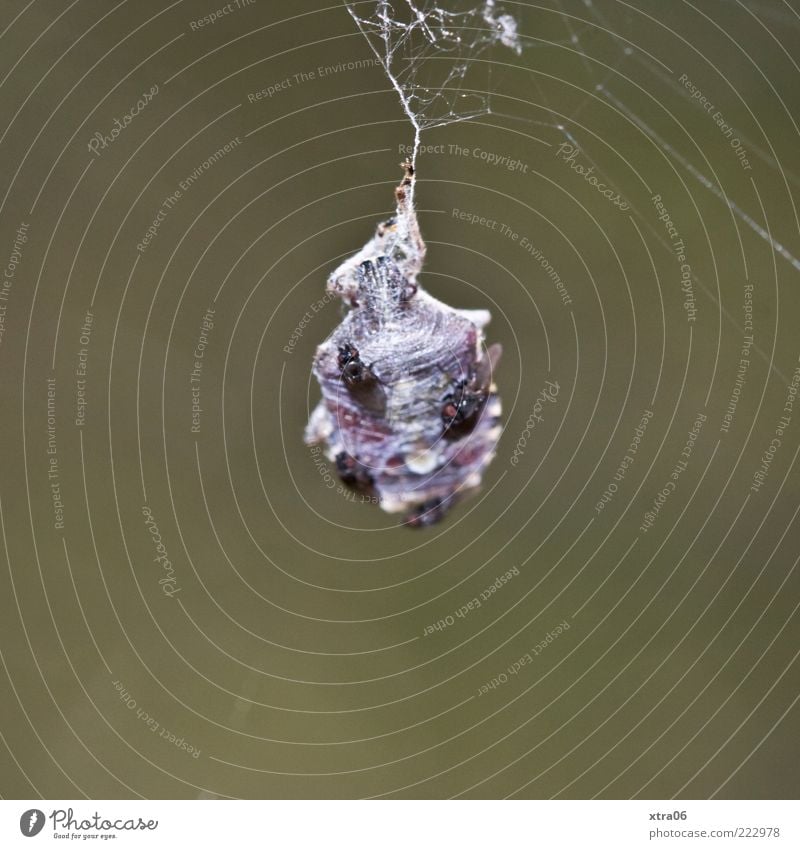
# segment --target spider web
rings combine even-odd
[[[489,114],[490,64],[478,61],[493,45],[501,45],[519,55],[522,51],[516,20],[497,6],[494,0],[486,0],[481,5],[473,6],[453,0],[445,7],[429,0],[398,2],[396,9],[385,0],[376,2],[352,2],[345,5],[383,67],[386,74],[399,96],[403,107],[415,131],[414,163],[421,131]]]
[[[629,30],[632,15],[614,4],[583,0],[553,0],[536,10],[552,12],[558,21],[552,29],[542,30],[544,16],[538,15],[536,33],[524,31],[516,18],[496,0],[440,0],[396,0],[395,7],[385,0],[357,0],[344,4],[385,71],[415,132],[411,163],[415,164],[422,131],[492,115],[546,128],[581,148],[586,159],[611,187],[615,182],[584,148],[583,141],[591,142],[580,120],[591,99],[567,105],[552,102],[552,92],[532,73],[528,81],[541,109],[537,117],[504,115],[493,108],[491,69],[494,62],[504,62],[538,47],[544,60],[557,57],[553,50],[572,55],[571,66],[577,86],[612,105],[651,138],[693,182],[696,187],[717,197],[737,219],[769,245],[781,259],[800,271],[800,260],[756,222],[757,216],[724,194],[705,170],[692,164],[651,125],[642,110],[648,105],[637,101],[623,81],[638,80],[650,90],[681,94],[690,108],[700,108],[678,84],[671,69],[639,47]],[[800,17],[788,7],[753,1],[749,7],[767,20],[778,22],[785,32],[800,30]],[[740,132],[741,139],[768,168],[775,170],[776,163],[769,150]],[[514,0],[504,0],[510,9],[529,11],[525,5]],[[787,171],[787,177],[794,186],[800,186],[800,177]],[[505,52],[507,56],[494,55],[494,47]]]

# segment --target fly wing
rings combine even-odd
[[[385,415],[387,406],[387,398],[385,389],[377,379],[368,384],[354,387],[350,391],[354,398],[356,398],[364,408],[370,412],[380,416]]]
[[[364,410],[377,416],[384,416],[387,408],[387,397],[385,388],[379,379],[369,369],[368,371],[369,377],[360,382],[354,382],[346,385],[340,377],[337,394],[345,407],[351,407],[353,402]],[[347,404],[346,398],[352,399],[351,403]]]

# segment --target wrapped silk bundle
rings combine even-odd
[[[340,297],[349,308],[345,318],[317,350],[312,368],[323,397],[311,415],[304,438],[309,445],[323,445],[327,456],[346,485],[375,497],[384,511],[403,514],[405,523],[414,528],[436,523],[455,501],[479,488],[483,472],[492,459],[500,432],[501,403],[491,376],[502,352],[498,344],[485,349],[483,329],[490,319],[489,311],[454,309],[424,292],[417,279],[426,253],[413,205],[414,173],[411,164],[405,163],[405,177],[396,189],[397,215],[378,225],[374,237],[328,277],[327,291]]]

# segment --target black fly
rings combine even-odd
[[[468,378],[455,382],[452,389],[442,400],[441,415],[444,427],[444,436],[449,439],[459,439],[473,431],[479,420],[480,415],[490,394],[492,381],[492,374],[502,354],[502,347],[496,343],[487,350],[487,356],[480,360]]]
[[[357,349],[350,342],[339,347],[337,361],[338,365],[341,370],[341,378],[348,391],[366,408],[375,414],[384,414],[386,407],[386,396],[381,382],[373,370],[372,365],[366,365],[362,360]]]

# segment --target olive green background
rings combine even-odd
[[[5,270],[20,222],[29,232],[9,295],[1,347],[0,794],[10,798],[245,797],[797,798],[800,784],[798,533],[800,406],[796,406],[759,491],[749,489],[775,434],[798,362],[798,78],[799,18],[782,2],[505,3],[526,39],[521,56],[499,46],[481,54],[463,86],[489,87],[492,114],[424,132],[416,201],[429,252],[422,285],[451,305],[492,309],[488,338],[505,346],[499,374],[505,429],[481,493],[435,527],[415,534],[378,509],[341,496],[302,442],[302,428],[319,394],[308,373],[313,351],[342,315],[336,303],[315,311],[328,271],[368,239],[376,222],[387,215],[412,130],[380,67],[334,68],[373,55],[342,4],[252,2],[199,29],[190,24],[218,8],[201,2],[3,2],[0,59],[3,160],[0,259]],[[678,266],[651,197],[659,193],[685,244],[697,314],[689,323]],[[752,284],[754,346],[730,430],[719,429],[738,377],[746,283]],[[639,528],[680,457],[699,412],[707,416],[677,486],[646,533]],[[237,136],[241,141],[200,175],[166,214],[144,253],[136,249],[163,203],[197,167]],[[191,371],[207,308],[216,309],[202,360],[200,432],[192,432]],[[646,409],[653,412],[638,452],[609,504],[596,511]],[[564,142],[631,206],[621,211],[557,153]],[[86,148],[156,84],[159,93],[98,156]],[[88,351],[86,422],[75,426],[76,367],[82,347]],[[150,509],[173,568],[168,584],[142,513]],[[48,464],[57,460],[65,527],[56,529]],[[513,577],[466,616],[455,613],[511,569]],[[48,454],[47,383],[55,382],[55,455]],[[513,676],[507,670],[563,622],[569,624]],[[734,128],[752,168],[746,171],[713,114]],[[529,420],[546,380],[559,382],[558,399]],[[523,237],[565,281],[568,306]],[[679,81],[683,74],[714,106],[706,112]],[[516,171],[489,163],[481,152],[520,161]],[[88,346],[79,339],[87,309],[95,315]],[[461,220],[454,209],[499,223],[494,228]],[[247,96],[289,79],[291,84],[253,102]]]

